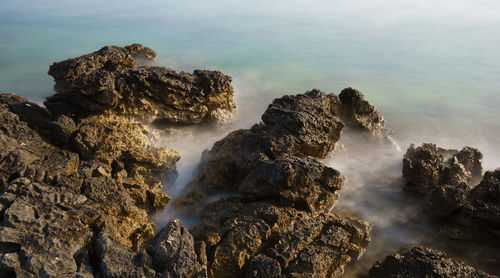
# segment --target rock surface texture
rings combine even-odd
[[[479,150],[465,146],[461,151],[438,148],[435,144],[425,143],[421,147],[416,147],[412,144],[405,155],[403,161],[403,177],[407,189],[411,189],[427,195],[436,189],[443,185],[450,185],[454,186],[463,185],[470,187],[476,184],[480,180],[482,173],[482,158],[483,156]]]
[[[125,68],[134,68],[139,65],[152,63],[157,57],[157,53],[153,50],[145,46],[138,44],[134,44],[124,47],[106,46],[95,52],[78,57],[65,60],[60,62],[56,62],[51,65],[48,74],[54,78],[55,84],[54,89],[56,92],[63,93],[71,86],[72,81],[85,73],[100,70],[104,70],[110,72],[115,72]]]
[[[44,103],[51,112],[56,114],[75,115],[79,117],[97,113],[125,116],[131,116],[149,124],[154,121],[165,124],[194,124],[206,121],[213,122],[227,122],[232,118],[235,106],[233,99],[234,91],[231,85],[232,78],[218,71],[196,70],[192,73],[176,72],[168,68],[144,66],[136,67],[137,63],[136,59],[149,60],[156,58],[156,52],[142,45],[135,44],[124,48],[113,46],[107,46],[96,52],[72,59],[54,63],[48,73],[53,76],[56,82],[56,91],[61,93],[48,98]]]
[[[393,255],[388,256],[382,261],[377,262],[371,269],[369,273],[369,278],[393,278],[416,277],[454,278],[485,277],[496,277],[477,270],[471,266],[467,265],[460,261],[446,257],[445,253],[441,251],[424,247],[419,246],[409,249],[404,249]]]
[[[156,146],[149,140],[153,131],[150,124],[157,120],[185,118],[187,123],[197,123],[224,113],[230,113],[234,107],[231,79],[219,72],[198,71],[193,74],[176,73],[168,69],[155,67],[137,67],[138,61],[146,63],[156,57],[156,52],[144,46],[135,44],[127,47],[105,47],[97,52],[53,64],[49,72],[56,79],[56,89],[60,92],[46,101],[47,109],[14,94],[0,94],[0,199],[0,277],[182,277],[185,266],[191,267],[191,258],[197,258],[193,237],[177,221],[166,227],[155,238],[154,225],[149,216],[167,205],[170,197],[162,191],[161,177],[175,170],[175,164],[181,156],[176,150]],[[156,104],[161,113],[148,110],[147,101],[152,105]],[[200,262],[191,272],[198,272],[204,263]],[[163,262],[178,264],[170,266],[162,265]],[[171,240],[175,240],[175,245],[169,245]]]
[[[482,155],[479,150],[465,146],[461,151],[442,149],[433,144],[424,144],[420,147],[410,146],[403,160],[403,176],[407,188],[427,195],[429,211],[434,216],[442,221],[443,225],[439,230],[450,238],[479,241],[486,241],[492,244],[500,242],[500,169],[493,171],[487,171],[482,178]]]
[[[333,150],[345,125],[365,130],[371,133],[383,130],[383,121],[378,113],[364,100],[362,95],[353,89],[345,89],[341,95],[350,100],[343,102],[335,95],[315,90],[302,94],[275,99],[262,116],[262,122],[246,130],[237,130],[215,143],[211,150],[204,153],[198,174],[174,203],[177,209],[200,214],[201,224],[191,229],[198,257],[204,264],[200,273],[208,273],[208,277],[339,277],[343,272],[343,266],[361,255],[369,241],[370,223],[330,211],[344,182],[339,172],[322,164],[315,158],[323,158]]]

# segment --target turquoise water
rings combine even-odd
[[[285,93],[298,93],[317,88],[330,92],[338,92],[347,85],[360,89],[385,116],[405,147],[409,141],[452,141],[450,145],[470,144],[496,146],[500,144],[500,56],[497,49],[500,44],[500,2],[493,0],[473,0],[413,1],[406,0],[274,1],[230,1],[226,0],[204,1],[121,1],[3,0],[0,9],[0,91],[17,93],[38,101],[53,93],[51,77],[45,73],[52,62],[94,51],[107,44],[124,45],[135,42],[146,44],[159,52],[160,58],[158,64],[180,70],[190,71],[196,68],[216,69],[233,76],[238,100],[245,119],[256,120],[270,100]],[[492,147],[491,162],[500,157],[497,149]]]
[[[256,121],[272,99],[287,93],[300,93],[315,87],[332,93],[349,86],[359,88],[385,117],[395,139],[404,151],[410,143],[434,142],[444,147],[460,148],[467,144],[483,150],[485,169],[500,167],[500,56],[500,3],[496,0],[472,0],[412,1],[407,0],[273,1],[186,0],[122,1],[2,0],[0,7],[0,92],[15,92],[38,102],[52,94],[52,79],[46,73],[51,62],[88,53],[108,44],[123,46],[137,41],[159,51],[158,64],[189,72],[196,68],[220,70],[233,77],[239,116],[235,124],[226,128],[172,144],[184,153],[179,165],[180,176],[176,186],[181,187],[189,178],[203,148],[207,148],[230,129],[247,126]],[[342,170],[350,179],[350,185],[357,193],[344,192],[338,207],[351,210],[376,224],[385,225],[380,232],[389,242],[396,232],[403,246],[419,240],[414,235],[421,227],[396,227],[402,213],[407,218],[415,213],[414,209],[400,207],[403,202],[393,187],[382,187],[398,178],[401,153],[381,154],[375,151],[367,154],[338,154],[329,164]],[[366,161],[387,165],[370,168]],[[375,204],[368,202],[374,197],[385,199]],[[390,191],[384,198],[376,188]]]

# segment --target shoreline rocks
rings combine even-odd
[[[196,71],[196,76],[156,67],[136,67],[138,59],[152,60],[156,57],[155,51],[140,45],[124,47],[105,47],[97,52],[54,64],[49,72],[56,78],[56,88],[61,92],[48,99],[47,109],[14,94],[0,94],[0,161],[0,275],[13,275],[19,277],[135,277],[151,277],[160,276],[153,262],[158,260],[157,256],[147,254],[146,248],[154,237],[154,224],[149,216],[167,205],[170,197],[162,191],[162,176],[175,171],[175,165],[180,156],[176,150],[155,146],[151,140],[154,120],[163,120],[168,116],[189,118],[189,123],[199,123],[212,117],[216,118],[234,108],[231,78],[218,72]],[[169,102],[169,110],[162,110],[162,117],[145,109],[140,99],[155,85],[147,83],[139,85],[132,75],[142,73],[151,82],[157,82],[156,95],[150,99],[151,103],[162,103],[155,97],[162,97],[167,100],[175,94],[184,101],[176,106]],[[116,96],[117,90],[107,91],[110,79],[121,72],[131,78],[120,79],[119,85],[127,89],[130,95]],[[125,96],[131,101],[128,113],[115,108]]]
[[[336,95],[324,93],[316,89],[302,94],[285,96],[274,100],[263,114],[261,122],[246,130],[237,130],[215,143],[211,150],[204,152],[200,166],[200,171],[173,203],[175,208],[200,215],[201,224],[191,229],[196,246],[200,246],[199,256],[206,258],[207,277],[339,277],[343,272],[344,265],[360,257],[369,241],[370,223],[329,211],[338,197],[338,190],[343,186],[343,180],[339,172],[318,162],[315,158],[323,158],[333,150],[345,125],[344,111],[352,111],[352,115],[365,115],[348,122],[350,126],[371,132],[383,130],[383,122],[375,110],[356,108],[358,104],[369,105],[358,91],[349,88],[342,96],[352,96],[352,101],[342,103]]]
[[[100,70],[111,72],[119,71],[124,68],[134,68],[140,64],[152,64],[157,57],[157,53],[153,50],[140,44],[133,44],[125,47],[111,46],[106,46],[92,53],[58,62],[54,62],[50,67],[48,73],[54,78],[55,84],[54,89],[56,92],[63,93],[67,91],[73,81],[84,73]]]
[[[417,246],[410,249],[401,249],[398,253],[388,256],[383,260],[378,262],[370,269],[369,278],[386,278],[409,277],[440,277],[444,278],[459,277],[497,277],[475,269],[471,266],[467,265],[460,261],[446,257],[446,253],[438,250],[420,246]]]
[[[429,212],[440,222],[439,232],[450,238],[463,240],[482,241],[494,244],[500,245],[500,169],[493,171],[487,171],[482,177],[482,155],[479,150],[465,146],[461,151],[442,149],[433,144],[424,144],[420,147],[410,146],[403,160],[403,176],[406,188],[417,191],[427,195]]]
[[[479,150],[465,146],[461,151],[438,148],[435,144],[425,143],[421,147],[416,147],[412,144],[408,149],[403,160],[403,178],[405,182],[405,188],[414,190],[427,195],[433,190],[441,186],[446,184],[454,186],[461,184],[471,188],[481,180],[482,170],[482,158],[483,156]]]
[[[197,124],[203,122],[223,123],[231,120],[234,114],[235,104],[233,99],[234,91],[231,85],[232,78],[218,71],[196,70],[192,73],[178,72],[168,68],[147,66],[136,67],[138,56],[151,60],[156,58],[156,52],[142,45],[136,44],[124,48],[113,46],[107,46],[96,52],[60,62],[53,63],[48,73],[54,77],[58,93],[46,99],[44,104],[50,112],[56,115],[63,114],[69,116],[75,115],[80,118],[97,113],[133,117],[146,124],[156,123],[170,125],[176,125]]]

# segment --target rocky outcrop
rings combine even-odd
[[[500,169],[486,172],[481,180],[482,167],[481,165],[482,155],[479,150],[465,146],[461,151],[442,149],[433,144],[424,144],[420,147],[410,146],[403,160],[403,176],[407,188],[427,194],[429,213],[441,221],[440,232],[451,238],[478,241],[487,241],[492,244],[498,244],[500,232]]]
[[[147,171],[155,168],[147,164],[142,165],[131,158],[123,160],[117,156],[106,156],[101,152],[101,158],[86,159],[77,153],[58,148],[48,143],[15,114],[10,111],[7,105],[0,104],[0,142],[3,147],[0,151],[0,212],[2,216],[0,224],[0,240],[5,247],[0,250],[2,258],[9,258],[8,265],[2,268],[4,271],[22,276],[36,275],[46,277],[59,277],[63,274],[75,274],[85,270],[90,263],[86,261],[87,267],[80,261],[92,255],[91,241],[94,234],[102,232],[109,235],[129,248],[138,249],[153,237],[154,230],[147,214],[166,206],[169,197],[161,191],[161,182]],[[131,163],[126,167],[124,162]]]
[[[5,189],[10,182],[20,177],[25,177],[35,181],[50,183],[62,180],[69,175],[76,171],[80,162],[78,154],[62,150],[45,142],[40,135],[28,126],[28,122],[22,121],[18,115],[12,112],[9,107],[14,104],[0,103],[0,144],[3,148],[0,148],[0,189]],[[18,105],[25,105],[22,102]]]
[[[111,72],[119,71],[124,68],[134,68],[138,65],[148,64],[156,59],[157,53],[153,50],[140,44],[134,44],[124,47],[106,46],[95,52],[75,58],[68,59],[60,62],[56,62],[51,65],[48,74],[54,78],[55,83],[54,90],[60,93],[66,92],[71,85],[72,81],[85,73],[100,70]]]
[[[46,123],[51,120],[51,116],[49,112],[44,108],[39,105],[28,100],[20,96],[13,94],[0,94],[0,103],[2,106],[18,116],[20,120],[26,123],[29,127],[37,132],[41,136],[49,140],[55,137],[47,130]]]
[[[464,185],[471,188],[480,180],[482,172],[482,155],[480,151],[476,149],[468,147],[464,147],[461,151],[438,148],[435,144],[425,143],[422,146],[416,147],[412,144],[405,155],[403,161],[403,177],[406,189],[414,190],[427,195],[442,185],[449,185],[453,186]]]
[[[338,109],[343,120],[346,125],[359,129],[367,131],[373,135],[377,135],[383,137],[387,136],[387,131],[385,128],[385,121],[381,114],[375,110],[375,108],[365,100],[363,94],[357,90],[350,87],[341,91],[338,97],[340,102]]]
[[[205,71],[197,70],[192,73],[178,73],[168,68],[156,67],[141,67],[136,69],[126,69],[114,73],[102,70],[86,73],[74,80],[71,87],[67,92],[49,97],[44,103],[51,112],[58,114],[85,116],[91,114],[100,113],[135,117],[144,122],[149,123],[154,121],[166,124],[185,124],[200,123],[204,121],[223,122],[231,119],[235,105],[233,101],[234,92],[231,83],[231,78],[217,71]]]
[[[451,216],[452,221],[462,227],[467,227],[482,235],[478,237],[474,237],[475,240],[482,240],[500,246],[500,168],[493,171],[487,171],[484,175],[483,180],[475,187],[465,195],[466,201],[460,208],[456,210],[456,214]],[[464,230],[459,228],[457,230]]]
[[[204,246],[196,253],[207,258],[206,267],[209,277],[339,277],[343,271],[343,266],[361,255],[369,241],[370,223],[330,212],[343,181],[339,172],[312,158],[323,158],[333,150],[344,126],[340,110],[343,105],[335,95],[314,90],[307,93],[275,99],[262,116],[262,122],[247,130],[237,130],[214,144],[211,150],[204,153],[198,174],[174,203],[178,209],[192,210],[200,214],[202,223],[191,230],[195,240],[195,246]]]
[[[168,107],[170,115],[191,115],[189,111],[203,111],[203,120],[212,116],[229,102],[233,105],[230,78],[218,72],[198,71],[197,76],[192,78],[196,84],[187,89],[181,73],[179,79],[168,77],[177,73],[163,68],[135,68],[138,59],[153,59],[157,53],[138,44],[123,48],[106,47],[95,53],[53,64],[50,71],[62,83],[71,81],[72,92],[67,90],[47,100],[47,109],[14,94],[0,94],[0,199],[0,276],[36,277],[155,277],[183,274],[166,266],[159,266],[157,262],[183,261],[186,245],[195,250],[192,237],[185,228],[174,225],[154,238],[154,225],[148,216],[166,206],[170,197],[162,191],[162,176],[173,172],[180,155],[177,151],[164,147],[158,147],[150,141],[153,131],[151,122],[160,118],[135,106],[130,108],[131,113],[121,112],[114,106],[95,110],[91,102],[109,104],[116,101],[113,95],[103,94],[108,74],[117,74],[129,70],[149,76],[156,75],[140,86],[161,92],[169,83],[173,89],[177,80],[182,88],[177,90],[177,101],[184,101],[177,106],[144,96],[131,75],[129,79],[122,79],[118,84],[138,93],[132,101],[158,103],[159,107]],[[162,253],[157,250],[168,248],[165,242],[177,236],[182,246],[178,247],[178,257],[170,257],[170,249]],[[77,91],[82,102],[68,101]],[[189,258],[198,254],[193,252],[185,261],[189,265]],[[55,107],[51,99],[60,99]],[[92,74],[95,79],[83,81]],[[157,81],[164,84],[155,87]],[[57,98],[64,95],[69,98]]]
[[[203,262],[199,260],[198,256],[195,250],[195,244],[193,236],[189,233],[188,229],[181,225],[180,220],[173,220],[164,228],[163,228],[151,242],[147,248],[148,253],[152,256],[154,268],[165,277],[193,277],[197,274],[201,274]]]
[[[176,203],[178,209],[191,210],[202,218],[200,225],[189,230],[174,219],[155,235],[150,214],[166,206],[170,196],[161,191],[161,175],[173,172],[180,154],[174,150],[157,146],[151,142],[154,126],[165,124],[171,125],[226,121],[235,109],[230,77],[216,71],[195,71],[191,74],[158,67],[136,67],[155,58],[156,52],[139,44],[123,47],[109,46],[90,54],[53,64],[49,71],[56,81],[57,94],[47,99],[45,108],[14,95],[0,95],[0,144],[6,147],[0,148],[0,276],[37,277],[207,277],[338,277],[347,263],[360,257],[369,241],[370,223],[330,211],[343,183],[340,173],[315,159],[324,157],[333,150],[345,125],[377,135],[383,134],[383,119],[357,90],[348,88],[339,97],[316,90],[304,94],[276,99],[262,116],[262,122],[249,129],[232,132],[204,154],[199,173]]]
[[[404,249],[393,255],[388,256],[382,261],[377,262],[370,270],[369,277],[377,278],[422,277],[450,278],[461,277],[465,278],[474,277],[496,277],[483,272],[452,258],[448,258],[444,252],[434,249],[419,246],[409,249]]]
[[[232,78],[218,71],[195,70],[192,74],[182,72],[178,73],[168,68],[143,66],[136,68],[136,59],[156,59],[156,52],[142,45],[135,44],[124,48],[112,46],[107,46],[96,52],[79,57],[55,63],[51,66],[49,73],[56,81],[56,91],[61,93],[48,98],[44,103],[53,114],[75,115],[81,117],[97,113],[134,117],[143,122],[148,123],[155,122],[165,124],[191,124],[205,121],[220,122],[226,122],[232,118],[235,106],[233,99],[234,91],[231,85]]]

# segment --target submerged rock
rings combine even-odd
[[[415,277],[423,277],[450,278],[461,277],[465,278],[474,277],[497,277],[478,270],[460,261],[447,257],[445,252],[434,249],[419,246],[409,249],[404,249],[393,255],[388,256],[382,261],[377,262],[370,270],[369,277],[378,278],[392,278]]]
[[[203,222],[192,230],[196,243],[205,246],[206,266],[209,277],[337,277],[341,275],[345,264],[360,257],[368,243],[371,224],[363,221],[330,212],[343,182],[339,172],[322,164],[312,157],[323,158],[332,150],[339,139],[344,123],[339,111],[340,103],[337,96],[314,90],[307,93],[275,99],[262,116],[262,122],[247,130],[237,130],[214,144],[211,150],[203,154],[200,171],[175,202],[177,208],[198,211]],[[218,200],[218,195],[228,196]]]

